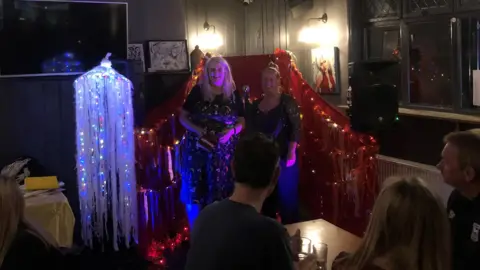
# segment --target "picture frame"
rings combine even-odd
[[[135,43],[131,44],[128,44],[127,51],[127,60],[130,60],[135,62],[136,64],[141,65],[141,69],[144,73],[145,71],[145,60],[144,45],[141,43]]]
[[[339,47],[319,47],[311,50],[312,75],[311,82],[313,90],[319,94],[324,95],[339,95],[341,91],[340,78]]]
[[[186,40],[160,40],[156,41],[148,41],[146,45],[149,55],[148,72],[173,73],[190,72],[190,65],[188,49]]]

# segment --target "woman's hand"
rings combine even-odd
[[[295,164],[296,160],[296,155],[295,151],[289,151],[288,156],[287,154],[286,166],[289,167],[293,166]]]
[[[222,145],[223,144],[227,143],[234,134],[234,129],[228,129],[226,130],[220,134],[219,141]]]
[[[318,269],[317,262],[317,256],[313,254],[308,254],[305,258],[298,263],[298,267],[296,268],[299,270],[314,270]]]
[[[298,256],[298,255],[301,251],[302,245],[301,232],[298,228],[290,238],[291,242],[291,249],[294,256]]]
[[[206,134],[205,130],[199,127],[194,127],[194,132],[198,135],[196,136],[201,137],[205,135]]]

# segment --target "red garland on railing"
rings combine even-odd
[[[249,83],[252,87],[252,98],[260,96],[259,77],[254,77],[252,70],[262,70],[271,59],[278,65],[282,78],[282,85],[297,101],[302,113],[302,135],[299,160],[301,169],[300,182],[301,203],[310,218],[324,218],[343,228],[358,234],[362,233],[378,189],[375,167],[378,148],[374,138],[351,131],[348,118],[314,92],[306,82],[286,51],[277,49],[271,57],[265,56],[226,57],[232,66],[234,78],[239,83]],[[178,199],[178,191],[177,182],[178,178],[179,144],[184,132],[175,115],[191,89],[197,82],[204,65],[203,60],[184,87],[174,98],[158,107],[149,114],[146,121],[148,127],[136,130],[137,156],[137,180],[139,187],[139,202],[143,235],[140,239],[141,246],[151,260],[160,264],[165,264],[162,247],[166,247],[184,238],[184,227],[186,223],[183,217],[182,206]],[[171,237],[173,231],[179,232],[175,236]]]
[[[203,60],[190,79],[174,98],[154,109],[146,118],[147,128],[140,128],[135,130],[136,146],[136,167],[139,213],[139,247],[149,260],[160,266],[166,266],[165,254],[174,251],[178,245],[187,240],[189,236],[188,223],[185,217],[185,210],[179,199],[179,187],[176,182],[179,178],[178,169],[180,141],[185,129],[177,122],[176,111],[182,105],[187,94],[195,84],[202,71]]]
[[[376,161],[375,157],[378,152],[378,145],[373,137],[351,131],[349,119],[334,107],[321,98],[306,82],[288,53],[277,49],[275,53],[275,60],[282,72],[284,86],[288,85],[289,92],[293,95],[301,108],[303,134],[299,150],[302,154],[300,191],[305,199],[304,204],[310,211],[310,218],[321,217],[357,234],[361,234],[368,219],[369,213],[378,190],[378,182],[376,178]]]

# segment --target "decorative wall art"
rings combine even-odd
[[[133,60],[139,63],[142,67],[142,71],[145,72],[145,57],[143,44],[128,44],[127,59],[129,60]]]
[[[322,94],[340,94],[340,78],[339,55],[339,51],[338,47],[331,47],[329,48],[316,48],[311,50],[312,70],[313,77],[312,80],[312,87],[317,93]]]
[[[149,57],[149,65],[148,72],[190,72],[189,59],[189,55],[187,49],[187,45],[186,40],[180,40],[176,41],[148,41]]]

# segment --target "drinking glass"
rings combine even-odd
[[[300,254],[311,254],[312,250],[312,242],[309,238],[303,237],[301,237],[301,247]]]
[[[326,270],[327,268],[327,261],[328,249],[328,245],[324,243],[316,243],[318,244],[314,244],[312,248],[312,253],[314,253],[316,255],[317,259],[317,269],[320,270]]]

